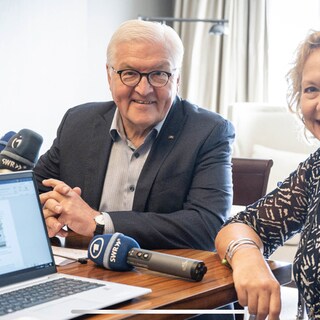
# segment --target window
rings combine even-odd
[[[286,105],[287,82],[285,77],[290,68],[294,58],[295,51],[298,45],[306,36],[310,30],[320,30],[320,0],[269,0],[268,16],[269,42],[269,62],[268,79],[269,103],[279,103]]]

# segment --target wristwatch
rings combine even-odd
[[[104,234],[105,222],[104,215],[102,213],[98,215],[94,218],[96,225],[96,227],[94,232],[94,236],[99,235],[100,235]]]

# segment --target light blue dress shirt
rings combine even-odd
[[[116,211],[130,211],[132,208],[137,182],[145,162],[151,149],[152,145],[161,129],[164,122],[165,118],[159,123],[149,132],[141,146],[137,149],[126,136],[119,111],[117,108],[109,132],[112,138],[113,142],[104,184],[99,210],[104,214],[105,222],[105,233],[113,233],[115,232],[111,217],[107,212]]]

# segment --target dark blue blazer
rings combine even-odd
[[[198,107],[177,97],[149,154],[137,183],[132,211],[109,212],[114,224],[115,230],[136,239],[142,248],[150,249],[173,248],[191,248],[207,250],[213,250],[215,236],[226,218],[232,203],[231,146],[234,139],[234,126],[217,114]],[[40,193],[48,190],[40,183],[44,178],[55,178],[63,181],[72,187],[79,186],[82,190],[82,197],[92,207],[98,210],[112,143],[109,131],[116,107],[114,101],[82,104],[67,111],[58,129],[56,138],[52,146],[39,160],[34,170],[38,181]]]

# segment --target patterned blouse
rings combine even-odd
[[[297,170],[291,173],[289,177],[283,181],[281,185],[264,197],[253,204],[246,207],[246,209],[228,220],[226,224],[237,222],[245,223],[253,228],[259,235],[264,245],[264,256],[267,258],[280,246],[286,241],[297,233],[301,232],[301,237],[297,252],[293,264],[293,270],[294,276],[297,286],[305,301],[308,313],[310,319],[320,319],[320,215],[319,207],[320,197],[320,147],[316,152],[298,166]]]

